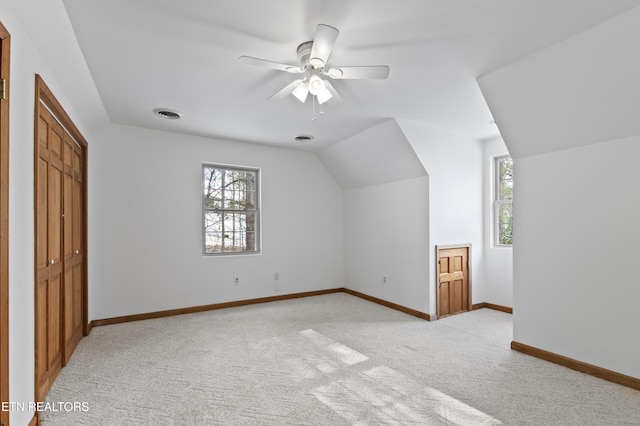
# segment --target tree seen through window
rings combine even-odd
[[[212,165],[203,165],[203,188],[204,254],[241,253],[254,253],[259,251],[258,230],[258,170]]]
[[[495,223],[496,229],[496,241],[497,245],[512,245],[513,241],[513,211],[512,207],[513,195],[513,159],[509,156],[496,157],[496,186],[495,213],[496,219]]]

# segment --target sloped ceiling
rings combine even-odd
[[[395,0],[281,0],[268,2],[263,0],[90,0],[4,0],[13,9],[47,63],[46,78],[55,84],[75,118],[97,128],[106,122],[304,150],[317,151],[368,129],[388,118],[417,121],[431,127],[477,139],[496,136],[499,130],[490,123],[492,116],[475,79],[637,6],[637,0]],[[388,80],[334,81],[344,101],[341,105],[327,105],[314,122],[311,103],[301,104],[291,97],[277,103],[265,100],[292,80],[288,73],[238,63],[238,57],[244,54],[295,65],[297,44],[312,39],[318,23],[333,25],[341,31],[328,63],[342,65],[389,64],[391,71]],[[152,114],[155,107],[173,108],[184,113],[182,120],[168,121]],[[303,145],[292,140],[297,134],[312,134],[316,139]]]
[[[338,143],[319,151],[317,155],[340,186],[346,190],[393,182],[427,175],[426,171],[397,123],[395,119],[388,119],[380,124]]]
[[[517,158],[571,148],[640,134],[640,54],[640,6],[579,34],[480,78],[479,84],[496,119],[499,128],[512,156]]]
[[[429,126],[476,139],[497,136],[498,129],[489,123],[492,118],[475,78],[636,6],[638,0],[393,0],[239,0],[235,1],[209,0],[9,0],[27,19],[42,7],[64,7],[93,80],[110,120],[115,123],[314,151],[319,150],[357,134],[390,117],[421,122]],[[333,25],[341,31],[328,63],[340,65],[388,64],[391,70],[388,80],[333,81],[344,102],[340,105],[326,105],[314,122],[310,101],[303,105],[292,97],[271,103],[265,100],[290,82],[292,77],[289,73],[238,63],[238,56],[248,55],[295,65],[297,45],[312,39],[318,23]],[[51,44],[46,19],[29,24],[31,33],[44,45]],[[173,108],[184,113],[182,120],[170,121],[151,114],[155,107]],[[292,139],[299,134],[312,134],[315,138],[311,143],[299,144]],[[57,68],[73,73],[62,62]]]

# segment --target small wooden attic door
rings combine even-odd
[[[436,246],[436,306],[438,319],[444,317],[455,314],[470,311],[471,307],[470,257],[471,244],[447,246]]]

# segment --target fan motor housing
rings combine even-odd
[[[306,68],[309,64],[309,60],[313,44],[313,41],[309,41],[302,43],[298,46],[297,50],[298,60],[302,68]]]

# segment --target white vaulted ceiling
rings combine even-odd
[[[389,118],[421,122],[438,129],[481,140],[499,134],[476,82],[477,77],[584,30],[637,5],[637,0],[400,0],[396,1],[370,0],[181,0],[52,0],[64,8],[98,94],[112,123],[316,151],[355,135]],[[297,65],[296,46],[313,38],[317,23],[329,24],[341,30],[328,63],[344,65],[390,65],[390,74],[387,80],[340,80],[332,82],[344,101],[339,105],[324,105],[324,114],[312,122],[312,107],[291,97],[278,102],[266,102],[267,98],[297,78],[289,73],[238,63],[238,56],[247,55]],[[151,111],[159,106],[182,111],[183,119],[171,121],[156,116]],[[13,0],[15,10],[26,8],[27,4],[48,3],[37,0]],[[312,134],[316,139],[302,144],[292,139],[298,134]],[[48,37],[43,27],[39,37]]]

